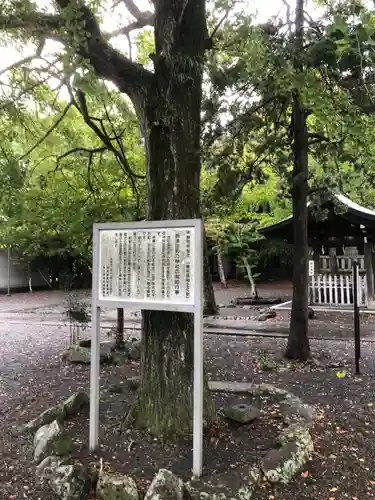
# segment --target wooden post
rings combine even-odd
[[[372,309],[375,308],[375,300],[374,279],[374,275],[372,261],[372,244],[368,242],[365,236],[364,249],[364,263],[366,275],[366,279],[368,292],[368,302],[367,306]]]
[[[358,268],[358,264],[357,260],[353,260],[353,278],[352,282],[353,286],[353,301],[354,323],[354,330],[355,352],[355,373],[360,375],[360,370],[359,361],[361,356],[360,349],[360,322],[358,302],[358,281],[359,275]]]
[[[319,275],[321,270],[320,267],[320,254],[321,246],[317,244],[314,244],[312,248],[313,253],[314,267],[314,273],[315,275]]]
[[[338,265],[336,255],[336,248],[332,247],[330,247],[329,250],[329,254],[330,270],[330,274],[333,275],[337,275],[339,274],[338,269]]]

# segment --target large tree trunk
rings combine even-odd
[[[155,31],[156,53],[154,60],[156,86],[149,88],[146,100],[145,118],[147,162],[147,181],[148,219],[179,219],[201,217],[200,202],[200,138],[201,132],[200,117],[202,89],[203,58],[205,34],[205,0],[190,0],[183,2],[176,0],[163,0],[155,3]],[[136,403],[129,416],[139,425],[158,435],[176,435],[188,432],[192,429],[193,349],[193,316],[185,313],[143,311],[141,370],[141,380]],[[210,421],[213,417],[212,400],[207,389],[205,400],[206,419]]]
[[[308,135],[305,110],[302,105],[298,90],[293,92],[293,114],[292,118],[293,132],[293,146],[294,164],[292,185],[293,211],[293,294],[289,338],[285,354],[287,358],[303,360],[307,360],[310,355],[310,349],[308,337],[308,233],[307,229],[308,223],[308,209],[307,205],[308,189]],[[295,36],[296,58],[302,49],[303,43],[304,0],[297,0],[296,15],[296,31]],[[297,73],[303,71],[300,64],[296,59],[295,68]]]

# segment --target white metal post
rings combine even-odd
[[[98,229],[94,225],[93,232],[93,256],[92,279],[92,307],[91,330],[91,347],[90,370],[90,415],[89,444],[90,450],[94,450],[98,446],[99,438],[99,409],[100,387],[100,308],[97,304],[99,277],[99,264],[98,260],[99,233]]]
[[[195,305],[194,318],[194,367],[193,412],[193,476],[200,477],[202,473],[203,439],[203,348],[203,306],[204,302],[203,291],[203,228],[202,221],[197,225],[195,239],[196,237],[195,252],[196,265],[195,282],[195,294],[194,301]]]

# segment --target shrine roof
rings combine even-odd
[[[328,239],[350,237],[358,237],[362,234],[372,234],[375,238],[375,211],[355,203],[346,196],[342,194],[332,194],[329,199],[321,204],[321,208],[328,210],[328,216],[323,220],[318,220],[312,212],[315,207],[310,200],[307,204],[309,211],[308,230],[310,240],[313,235],[321,235],[321,240]],[[291,215],[277,223],[267,226],[259,230],[261,234],[267,237],[286,240],[292,240],[292,229],[293,215]],[[335,208],[339,206],[339,211]]]

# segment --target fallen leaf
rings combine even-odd
[[[330,489],[329,492],[337,492],[338,490],[338,488],[336,487],[334,487]]]
[[[307,478],[309,475],[309,471],[306,471],[301,474],[301,475],[303,478]]]
[[[340,378],[345,378],[346,376],[346,371],[337,371],[336,373],[336,377],[342,379]]]

